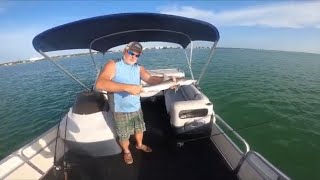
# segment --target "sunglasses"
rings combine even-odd
[[[136,54],[129,50],[127,51],[129,55],[134,56],[138,58],[140,57],[140,54]]]

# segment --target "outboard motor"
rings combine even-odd
[[[82,92],[77,95],[74,105],[64,117],[60,123],[60,137],[65,140],[68,150],[79,153],[95,157],[100,156],[107,156],[121,153],[121,149],[116,140],[114,130],[114,125],[111,112],[108,112],[108,102],[102,94],[98,92],[90,91],[92,92]]]

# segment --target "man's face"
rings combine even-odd
[[[125,57],[125,59],[124,59],[126,63],[132,65],[136,63],[141,53],[137,52],[138,51],[126,50],[124,55]]]

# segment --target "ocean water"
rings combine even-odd
[[[200,84],[202,90],[214,104],[214,110],[250,144],[251,149],[258,152],[293,179],[320,179],[320,174],[316,172],[320,167],[320,55],[304,53],[241,49],[218,48],[208,69]],[[12,152],[55,125],[72,104],[76,93],[82,91],[83,87],[76,83],[48,61],[39,61],[29,64],[21,64],[13,66],[0,67],[0,160]],[[184,53],[180,50],[174,49],[165,49],[161,50],[147,50],[138,61],[148,69],[177,67],[185,71],[189,75]],[[89,56],[78,56],[55,60],[64,67],[87,86],[92,87],[96,74]],[[196,79],[206,61],[209,49],[195,49],[193,56],[193,67]],[[120,57],[120,53],[111,53],[104,55],[94,55],[99,67],[103,65],[107,59]]]

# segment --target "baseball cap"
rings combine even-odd
[[[142,45],[138,42],[134,41],[129,43],[128,43],[126,47],[127,50],[137,51],[137,52],[141,53],[143,49]]]

